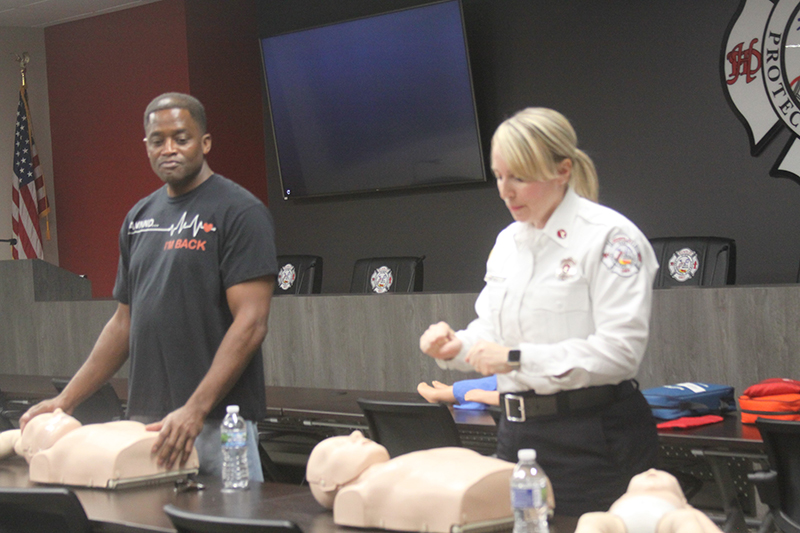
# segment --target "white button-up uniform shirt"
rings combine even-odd
[[[497,375],[499,392],[532,391],[544,394],[596,385],[613,384],[635,377],[647,344],[653,280],[659,266],[649,241],[633,223],[617,212],[580,197],[570,187],[563,200],[541,230],[528,223],[515,222],[501,232],[487,262],[486,285],[474,305],[478,316],[466,329],[456,333],[463,343],[462,351],[451,361],[436,361],[444,368],[473,369],[463,360],[469,349],[480,339],[522,351],[520,370]]]

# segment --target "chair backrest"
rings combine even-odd
[[[7,402],[5,394],[0,389],[0,432],[16,428],[12,421],[12,418],[16,418],[18,420],[20,414],[13,413],[9,410],[7,406]]]
[[[396,402],[362,399],[357,400],[367,420],[371,439],[384,446],[392,457],[419,450],[449,446],[463,446],[452,414],[445,404],[437,403]]]
[[[124,413],[121,402],[114,389],[109,383],[105,383],[102,387],[76,407],[72,415],[76,419],[84,425],[95,423],[100,423],[124,419]],[[52,382],[59,394],[67,384],[69,380],[57,378],[53,378]]]
[[[734,240],[720,237],[665,237],[649,239],[661,268],[654,279],[654,288],[661,288],[683,286],[718,286],[734,284],[736,275],[736,246]]]
[[[168,516],[179,533],[303,533],[298,525],[293,522],[285,520],[227,517],[205,515],[180,509],[171,504],[166,504],[163,509]]]
[[[419,292],[423,290],[423,282],[424,274],[423,261],[426,256],[416,257],[406,256],[402,257],[377,257],[360,259],[355,262],[350,291],[352,293],[370,293],[381,294],[391,292]]]
[[[88,518],[77,496],[70,490],[66,488],[39,487],[27,488],[12,488],[0,487],[0,531],[7,533],[50,533],[54,532],[73,533],[90,533],[92,529]]]
[[[777,420],[758,418],[756,424],[761,434],[768,457],[770,468],[777,473],[777,486],[780,505],[780,512],[796,524],[800,524],[800,422]],[[777,525],[784,531],[792,529],[781,527],[781,516],[774,516]]]
[[[317,294],[321,292],[323,261],[322,257],[314,255],[280,255],[278,259],[279,270],[274,295],[295,294]]]

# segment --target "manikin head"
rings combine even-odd
[[[665,471],[653,469],[650,469],[633,477],[630,482],[626,493],[622,497],[638,495],[645,495],[657,497],[669,502],[677,508],[681,508],[687,505],[687,501],[676,478]]]
[[[320,504],[327,508],[332,508],[334,499],[340,488],[355,480],[372,465],[389,461],[390,457],[388,451],[381,445],[364,437],[360,431],[355,431],[348,436],[339,436],[326,439],[316,445],[310,454],[306,470],[306,476],[313,495]]]
[[[30,420],[20,438],[20,450],[28,463],[37,452],[48,449],[66,434],[80,427],[81,423],[71,416],[65,413],[61,409],[57,409],[53,412],[40,414]]]

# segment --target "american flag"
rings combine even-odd
[[[29,113],[25,86],[20,86],[20,96],[16,119],[15,139],[13,164],[12,207],[12,232],[17,241],[12,250],[13,259],[43,259],[42,242],[39,219],[49,214],[49,204],[45,190],[43,174],[34,142]]]

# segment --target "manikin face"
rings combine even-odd
[[[515,176],[510,170],[499,150],[495,149],[492,153],[492,169],[496,177],[497,185],[500,197],[504,201],[512,216],[516,221],[530,223],[541,229],[563,199],[570,176],[571,170],[571,162],[568,158],[558,165],[558,173],[556,178],[546,181],[534,181]]]
[[[650,469],[633,477],[628,485],[627,495],[636,495],[641,494],[657,496],[666,499],[672,503],[677,507],[681,507],[687,503],[684,495],[676,478],[670,474],[660,470]]]
[[[377,463],[383,463],[390,459],[388,452],[383,446],[364,437],[360,431],[355,431],[348,436],[331,437],[317,444],[310,454],[306,470],[306,476],[314,496],[321,505],[331,508],[333,504],[333,500],[339,488],[355,479],[369,467]]]
[[[203,134],[188,110],[180,108],[170,108],[151,113],[146,130],[145,144],[152,169],[159,178],[167,184],[170,196],[176,196],[188,192],[198,184],[195,180],[202,170],[206,155],[211,149],[211,136],[207,133]]]

